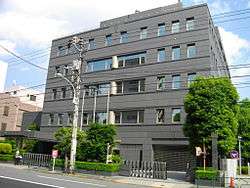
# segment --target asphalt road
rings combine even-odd
[[[143,186],[117,183],[110,181],[96,179],[85,177],[74,177],[66,175],[52,174],[38,172],[33,170],[25,169],[21,167],[17,167],[5,165],[0,165],[0,188],[144,188],[149,186]]]

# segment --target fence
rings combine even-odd
[[[24,165],[33,166],[46,167],[50,167],[51,165],[52,156],[51,155],[41,154],[29,153],[25,153],[23,156],[23,163]]]
[[[127,171],[127,173],[123,173],[122,175],[127,175],[133,177],[153,178],[156,179],[167,179],[167,167],[166,162],[148,161],[124,161],[123,165],[121,169],[123,171]]]

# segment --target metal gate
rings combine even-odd
[[[122,167],[122,170],[128,170],[127,175],[133,177],[153,178],[156,179],[167,179],[167,166],[166,162],[148,161],[124,161],[124,163]]]
[[[24,165],[33,166],[45,167],[49,167],[51,166],[52,156],[50,155],[43,154],[29,153],[25,153],[23,156],[23,163]]]

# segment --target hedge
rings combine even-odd
[[[202,179],[209,180],[213,180],[217,179],[219,175],[219,171],[217,170],[204,170],[206,171],[202,170],[197,170],[196,169],[195,174],[196,179]]]
[[[243,166],[241,167],[242,171],[242,174],[248,174],[248,166]],[[238,174],[239,172],[239,166],[237,170],[238,170]]]
[[[12,145],[8,143],[0,143],[0,154],[8,154],[12,153]]]
[[[6,155],[0,154],[0,161],[13,161],[14,158],[13,155]]]
[[[120,165],[118,164],[109,164],[93,162],[86,162],[76,161],[75,165],[76,167],[76,169],[83,170],[93,170],[97,171],[114,172],[118,172],[120,168]],[[64,167],[64,160],[60,159],[57,159],[56,162],[55,166],[60,167]]]

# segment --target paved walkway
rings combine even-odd
[[[171,188],[191,188],[195,187],[195,185],[184,181],[183,180],[182,178],[172,179],[174,178],[169,178],[166,180],[155,179],[141,178],[130,177],[120,176],[108,176],[94,175],[88,174],[76,173],[74,176],[82,177],[90,179],[102,180],[109,181],[117,183],[126,184],[130,184],[147,186],[152,187]],[[49,169],[46,168],[38,168],[32,167],[34,168],[28,168],[28,166],[24,166],[11,164],[7,163],[0,163],[0,166],[5,167],[20,169],[27,169],[36,171],[48,174],[64,174],[60,171],[58,171],[52,172],[47,170]],[[180,177],[182,176],[181,174]]]

